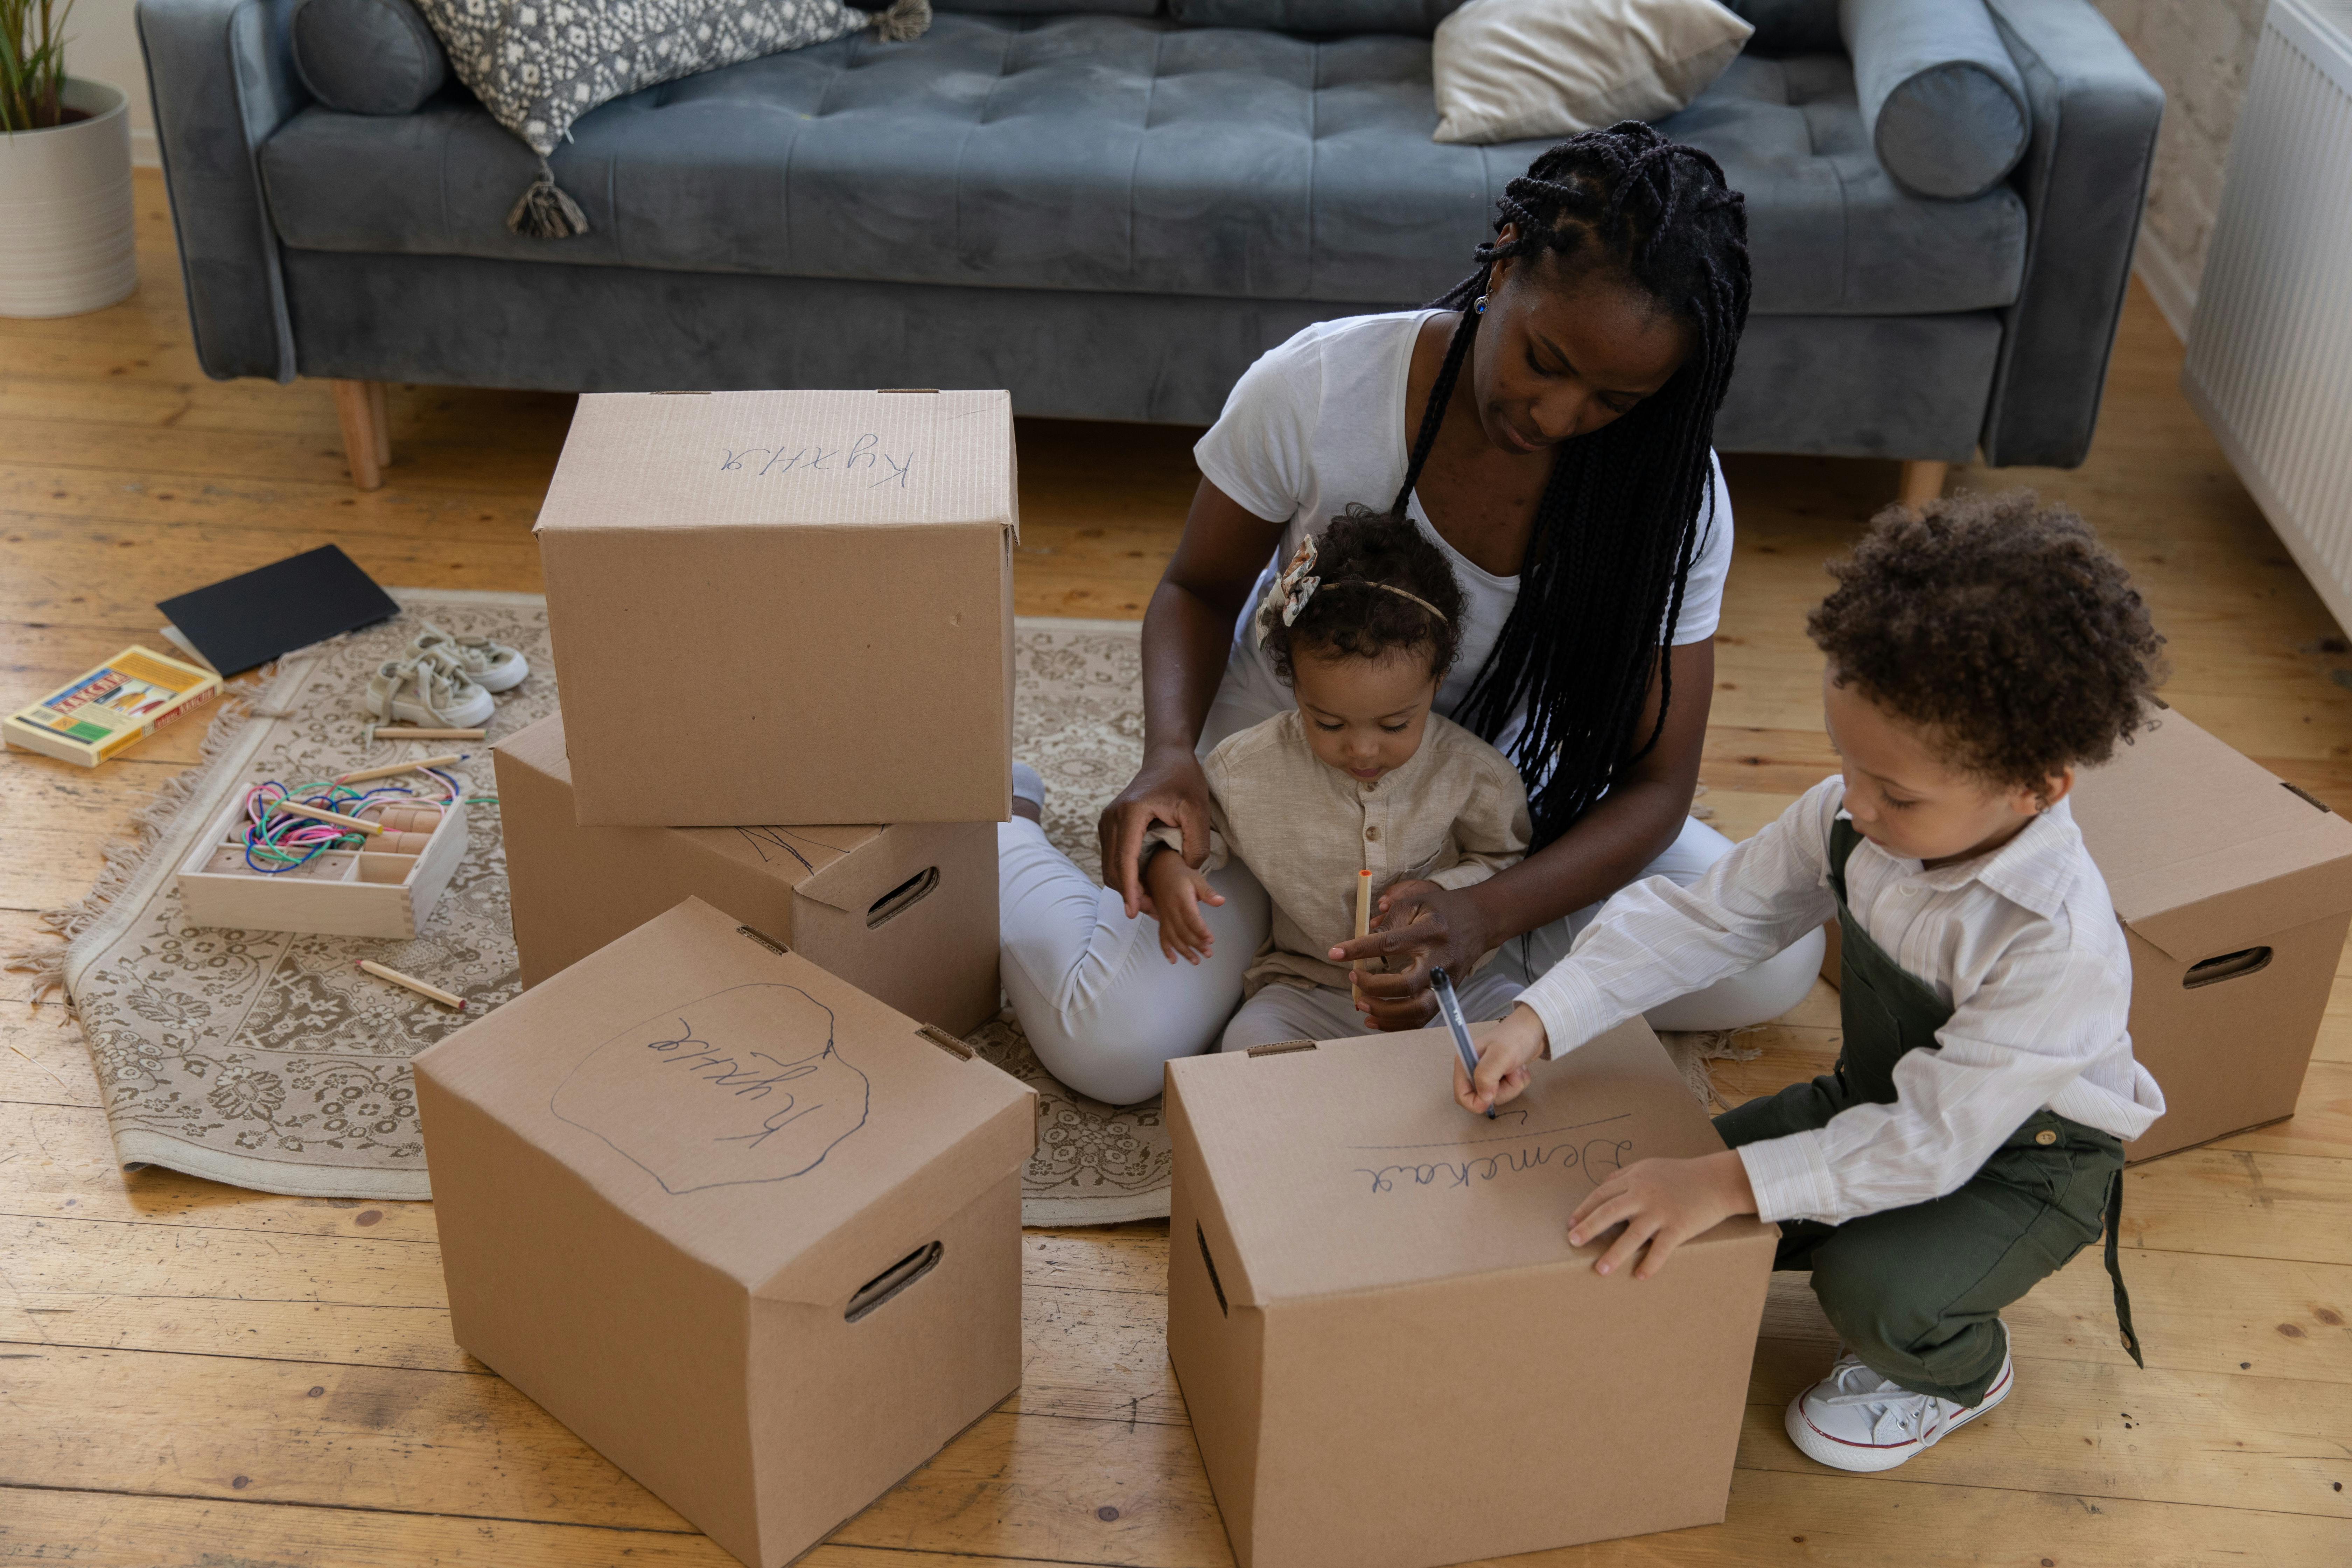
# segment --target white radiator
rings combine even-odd
[[[2339,624],[2352,629],[2352,0],[2272,0],[2235,131],[2221,199],[2193,316],[2182,383],[2189,400],[2220,438],[2235,469]]]

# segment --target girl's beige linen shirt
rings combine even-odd
[[[1400,879],[1425,879],[1453,889],[1475,885],[1524,858],[1532,828],[1523,783],[1512,764],[1484,740],[1433,711],[1419,749],[1404,765],[1368,784],[1324,763],[1310,751],[1301,714],[1294,709],[1230,737],[1210,752],[1203,764],[1212,794],[1211,870],[1237,857],[1258,879],[1273,903],[1270,938],[1244,977],[1247,994],[1276,978],[1345,988],[1349,972],[1323,956],[1332,945],[1353,937],[1356,889],[1360,869],[1370,869],[1375,894]],[[1181,833],[1160,826],[1151,837],[1181,850]]]

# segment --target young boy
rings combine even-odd
[[[1830,567],[1838,587],[1810,616],[1809,632],[1826,655],[1824,722],[1844,766],[1685,890],[1657,878],[1623,889],[1485,1043],[1475,1081],[1455,1067],[1456,1099],[1476,1111],[1519,1092],[1532,1060],[1563,1054],[1624,1019],[1769,956],[1833,914],[1842,928],[1842,1053],[1835,1071],[1717,1117],[1725,1154],[1635,1163],[1591,1193],[1571,1215],[1569,1240],[1579,1246],[1622,1225],[1595,1268],[1652,1276],[1680,1243],[1733,1215],[1755,1214],[1783,1227],[1776,1267],[1812,1270],[1812,1287],[1846,1347],[1828,1376],[1790,1403],[1785,1426],[1803,1453],[1845,1470],[1891,1469],[2007,1397],[2013,1375],[2000,1310],[2107,1229],[2107,1262],[2126,1346],[2140,1359],[2115,1256],[2122,1150],[2164,1110],[2158,1086],[2130,1053],[2127,953],[2107,892],[2064,804],[2077,765],[2098,763],[2146,724],[2161,643],[2123,568],[2075,515],[2020,492],[1885,511],[1850,557]]]

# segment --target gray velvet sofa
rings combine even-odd
[[[198,353],[208,374],[341,381],[356,478],[373,479],[364,387],[389,381],[573,390],[903,384],[1006,386],[1024,414],[1203,424],[1256,354],[1311,321],[1420,303],[1458,279],[1504,185],[1543,144],[1437,145],[1427,37],[1450,0],[1084,0],[1092,10],[942,9],[926,37],[887,46],[863,36],[689,78],[608,104],[582,119],[551,163],[592,232],[556,242],[516,237],[502,223],[534,160],[454,83],[407,113],[340,113],[313,100],[289,45],[295,0],[141,0],[139,13]],[[2085,455],[2124,290],[2162,96],[2087,0],[1988,0],[2030,116],[2030,142],[2006,179],[1969,201],[1916,195],[1882,167],[1840,34],[1838,0],[1734,0],[1760,30],[1726,75],[1663,130],[1712,152],[1748,200],[1754,310],[1718,433],[1723,448],[1950,461],[2073,466]],[[1240,20],[1328,27],[1336,16],[1365,23],[1347,34],[1207,24]]]

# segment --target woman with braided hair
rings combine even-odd
[[[1104,811],[1094,936],[1078,957],[1058,934],[1083,894],[1020,798],[1000,841],[1007,991],[1046,1066],[1080,1090],[1117,1100],[1156,1093],[1163,1060],[1209,1047],[1238,998],[1238,977],[1166,971],[1138,859],[1154,825],[1178,831],[1188,864],[1207,857],[1210,797],[1199,756],[1292,703],[1245,625],[1278,563],[1355,501],[1390,505],[1441,546],[1466,595],[1458,656],[1434,708],[1508,756],[1527,784],[1534,846],[1523,862],[1458,890],[1417,879],[1368,841],[1365,862],[1384,883],[1378,930],[1330,950],[1333,962],[1380,961],[1357,982],[1366,1016],[1379,1028],[1423,1027],[1433,1016],[1429,972],[1468,973],[1485,955],[1528,980],[1558,962],[1601,900],[1646,875],[1692,881],[1730,844],[1689,816],[1713,684],[1712,641],[1733,539],[1729,501],[1710,443],[1749,300],[1744,205],[1708,155],[1629,121],[1554,146],[1505,188],[1493,238],[1476,247],[1475,270],[1430,309],[1318,322],[1268,353],[1243,376],[1195,453],[1203,482],[1143,625],[1146,754],[1138,776]],[[1659,1011],[1664,1027],[1732,1027],[1776,1017],[1801,997],[1819,962],[1820,937]],[[1265,900],[1240,873],[1208,916],[1221,952],[1245,961],[1265,934]]]

